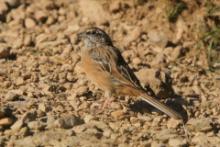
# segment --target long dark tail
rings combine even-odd
[[[183,119],[181,115],[167,106],[156,99],[144,93],[143,92],[140,96],[142,99],[143,100],[150,104],[156,108],[163,112],[169,116],[174,118],[177,119]]]
[[[179,119],[183,120],[183,117],[178,113],[170,108],[153,97],[146,94],[144,90],[140,89],[138,89],[135,87],[127,85],[120,85],[125,87],[121,87],[117,88],[120,89],[120,93],[123,95],[127,95],[129,94],[130,96],[137,97],[142,97],[140,98],[153,106],[166,114],[171,117],[176,118],[174,119]]]

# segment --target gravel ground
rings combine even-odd
[[[183,0],[188,7],[172,22],[168,21],[167,12],[175,1],[163,0],[159,1],[149,0],[114,0],[109,1],[105,0],[26,0],[0,0],[0,7],[0,126],[0,146],[55,146],[59,147],[74,146],[83,146],[88,147],[123,146],[150,146],[154,147],[171,146],[217,146],[220,142],[220,87],[219,74],[209,71],[206,55],[206,48],[198,45],[203,26],[213,24],[213,19],[207,18],[206,5],[195,1]],[[79,65],[80,57],[78,53],[80,49],[80,45],[77,40],[76,34],[89,26],[97,26],[107,31],[114,41],[115,46],[121,49],[122,54],[140,80],[144,87],[151,88],[157,97],[181,113],[186,118],[184,126],[181,122],[168,117],[142,101],[136,101],[129,97],[118,97],[101,113],[96,112],[105,99],[103,92],[90,83],[82,72]],[[214,3],[220,5],[218,0]]]

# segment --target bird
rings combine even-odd
[[[81,61],[80,65],[88,80],[89,80],[99,88],[105,92],[105,96],[113,97],[118,96],[130,96],[136,99],[141,99],[171,117],[175,119],[181,120],[182,116],[177,112],[172,109],[154,97],[148,94],[145,89],[141,86],[140,82],[126,62],[121,53],[119,49],[113,45],[113,42],[110,36],[103,30],[97,27],[90,27],[81,32],[77,34],[79,39],[82,44],[80,51]]]

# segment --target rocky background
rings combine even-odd
[[[216,69],[217,61],[220,60],[217,50],[219,50],[220,30],[219,26],[220,18],[220,2],[216,0],[193,1],[188,0],[77,0],[0,0],[0,113],[0,146],[55,146],[59,147],[74,146],[92,146],[96,147],[113,146],[150,146],[154,147],[163,146],[215,146],[220,143],[220,76]],[[144,87],[150,87],[158,98],[178,111],[186,118],[184,126],[180,121],[169,118],[144,102],[135,100],[129,97],[117,97],[108,108],[101,113],[97,113],[98,108],[102,105],[105,98],[102,92],[89,82],[81,71],[78,63],[80,59],[78,53],[80,49],[76,34],[89,26],[96,26],[102,28],[113,38],[115,46],[121,49],[122,54],[140,80]]]

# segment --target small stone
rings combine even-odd
[[[1,43],[0,44],[0,60],[1,58],[5,58],[9,57],[10,53],[10,50],[11,48],[5,44]]]
[[[23,127],[24,123],[24,121],[27,121],[33,117],[34,117],[34,113],[26,112],[28,113],[26,113],[20,118],[11,126],[11,130],[13,131],[17,131],[21,129]]]
[[[151,125],[154,126],[159,126],[162,120],[162,117],[158,117],[160,116],[156,117],[153,119],[153,121]]]
[[[68,72],[66,76],[67,81],[73,82],[76,81],[76,77],[71,73],[73,72]]]
[[[5,118],[1,118],[0,121],[0,126],[7,126],[12,124],[13,122],[14,121],[10,118],[6,117]]]
[[[95,117],[91,115],[86,115],[84,118],[84,122],[87,123],[88,123]]]
[[[75,126],[73,129],[75,133],[80,133],[86,130],[87,129],[85,125],[78,125],[80,126]]]
[[[167,141],[172,138],[175,138],[177,136],[176,131],[175,133],[173,129],[168,130],[170,129],[164,129],[160,131],[155,134],[156,136],[155,137],[160,140],[163,141]]]
[[[13,90],[11,91],[10,91],[5,95],[5,99],[8,101],[14,101],[19,100],[21,95],[22,95],[21,91],[17,90]]]
[[[16,7],[20,4],[20,0],[3,0],[11,7]]]
[[[24,45],[26,46],[30,46],[32,43],[32,39],[30,35],[26,35],[24,38]]]
[[[66,116],[68,117],[64,117],[58,120],[57,123],[58,127],[67,129],[70,128],[74,127],[75,126],[79,125],[83,123],[83,120],[78,117],[74,116]]]
[[[124,41],[122,41],[126,44],[124,45],[128,45],[133,41],[134,41],[139,37],[141,33],[141,29],[138,27],[133,27],[135,28],[131,27],[130,27],[128,31],[128,36],[127,34],[124,38]]]
[[[110,107],[110,108],[115,109],[122,109],[122,107],[120,103],[116,102],[111,102]]]
[[[88,87],[86,86],[81,86],[77,88],[76,91],[77,95],[80,96],[84,94],[88,91]]]
[[[112,132],[111,131],[110,129],[105,129],[103,133],[103,136],[108,137],[110,137]]]
[[[114,1],[110,3],[110,8],[109,6],[110,11],[114,13],[115,12],[117,12],[120,8],[120,1],[116,0],[114,0]]]
[[[124,111],[122,110],[115,110],[117,111],[113,111],[111,114],[111,116],[115,119],[121,119],[124,115]]]
[[[161,31],[153,30],[152,30],[148,32],[148,36],[150,41],[155,44],[160,45],[158,46],[165,47],[167,45],[168,39],[165,33]]]
[[[173,61],[179,58],[180,57],[184,56],[185,52],[186,54],[186,49],[181,46],[178,46],[174,48],[170,56],[171,57],[171,61],[172,59]]]
[[[54,117],[54,116],[49,115],[47,118],[47,128],[52,128],[56,127],[56,123],[57,123]]]
[[[169,139],[169,140],[168,144],[173,147],[179,147],[177,146],[181,147],[187,145],[187,141],[182,138],[173,138]]]
[[[69,33],[73,33],[78,31],[80,28],[78,24],[71,24],[73,25],[69,25],[66,31]]]
[[[24,120],[22,119],[17,120],[11,127],[12,132],[13,131],[17,131],[21,129],[24,124]]]
[[[23,43],[23,38],[21,37],[17,37],[17,39],[13,42],[13,46],[11,47],[15,48],[19,48],[22,47]]]
[[[22,77],[18,77],[15,82],[17,86],[23,85],[24,83],[24,79]]]
[[[210,143],[206,134],[200,133],[202,134],[199,133],[195,135],[192,139],[192,143],[194,143],[201,146],[209,146],[210,144]]]
[[[109,125],[110,128],[115,131],[118,131],[120,127],[120,124],[118,123],[114,123],[110,122]]]
[[[38,106],[38,109],[42,111],[42,112],[46,112],[46,107],[44,103],[40,103]]]
[[[91,22],[95,22],[97,24],[103,24],[107,22],[110,16],[109,15],[108,11],[106,11],[103,7],[103,6],[100,2],[96,1],[86,0],[82,0],[84,1],[79,1],[79,6],[82,12],[82,16],[85,18],[86,18]]]
[[[38,21],[42,22],[46,22],[48,16],[47,15],[44,11],[36,11],[35,14],[35,19]]]
[[[0,1],[0,18],[5,15],[5,14],[8,10],[8,7],[4,1]]]
[[[151,147],[165,147],[166,145],[165,144],[154,141],[151,143]]]
[[[47,25],[51,25],[55,23],[56,21],[56,19],[54,18],[55,17],[49,16],[46,22]]]
[[[36,22],[31,18],[26,18],[24,23],[26,28],[34,28],[36,26]]]
[[[199,119],[191,119],[187,122],[188,126],[189,129],[198,131],[203,132],[207,132],[211,130],[212,130],[211,121],[210,119],[206,118],[201,118]]]
[[[94,126],[102,130],[106,130],[110,128],[109,127],[106,123],[102,121],[101,121],[94,120],[90,121],[89,125]]]
[[[28,135],[29,131],[30,130],[26,127],[22,127],[19,132],[19,136],[22,136],[23,137]]]
[[[42,126],[39,121],[32,121],[27,124],[27,125],[30,129],[37,130],[41,129]]]
[[[137,65],[141,64],[141,59],[137,57],[132,60],[132,61],[134,65]]]
[[[146,84],[148,84],[149,80],[149,77],[152,77],[150,78],[154,77],[154,73],[151,69],[145,68],[141,69],[139,71],[135,72],[136,75],[141,82],[141,83]]]
[[[125,59],[129,59],[131,57],[133,57],[131,56],[135,53],[131,50],[127,50],[122,53],[122,54]]]
[[[172,118],[168,120],[170,121],[167,122],[167,128],[170,129],[174,129],[178,127],[181,123],[181,120],[177,120]]]

